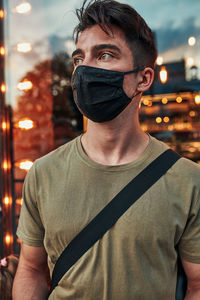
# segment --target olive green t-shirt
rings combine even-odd
[[[182,157],[175,165],[138,200],[134,205],[130,207],[111,229],[90,249],[71,268],[61,280],[49,299],[54,300],[74,299],[82,300],[174,300],[175,295],[177,264],[177,254],[175,248],[178,244],[181,257],[190,262],[200,263],[200,166]],[[23,203],[17,233],[19,237],[25,244],[33,246],[44,246],[48,255],[48,262],[51,273],[57,259],[66,246],[128,182],[146,167],[151,161],[168,148],[168,146],[152,137],[141,157],[130,163],[116,166],[108,166],[97,163],[88,158],[82,149],[80,136],[72,141],[36,161],[26,177],[23,195]]]

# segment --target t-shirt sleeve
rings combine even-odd
[[[179,244],[179,251],[181,258],[182,258],[187,261],[194,263],[200,263],[200,191],[200,187],[194,189],[193,196],[193,200],[191,205],[187,223]]]
[[[17,236],[26,244],[32,246],[43,246],[44,232],[44,228],[40,216],[38,208],[37,200],[37,196],[36,173],[36,162],[34,164],[27,174],[23,187],[23,201],[17,231]]]

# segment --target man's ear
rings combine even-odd
[[[142,93],[149,89],[153,82],[154,78],[154,70],[152,68],[148,67],[147,66],[144,70],[139,72],[138,75],[138,80],[137,91],[142,92]]]

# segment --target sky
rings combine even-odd
[[[22,0],[5,0],[8,13],[7,23],[5,28],[7,40],[7,46],[9,51],[8,76],[14,77],[10,79],[12,90],[16,84],[15,81],[20,79],[27,71],[31,70],[36,63],[50,57],[57,52],[69,50],[69,43],[65,44],[67,39],[71,39],[73,29],[77,22],[75,14],[75,9],[81,6],[82,0],[26,0],[31,3],[32,7],[31,13],[27,15],[21,15],[16,13],[15,8]],[[155,33],[159,55],[163,56],[165,62],[170,62],[179,60],[189,57],[194,57],[194,62],[200,69],[200,0],[121,0],[121,2],[129,4],[136,9]],[[33,48],[31,52],[27,54],[21,54],[16,51],[16,44],[22,41],[28,41],[32,43]],[[196,36],[197,42],[194,47],[190,47],[187,42],[189,36]]]

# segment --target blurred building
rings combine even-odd
[[[164,65],[156,66],[154,83],[150,90],[143,96],[140,112],[140,119],[143,130],[147,131],[154,136],[168,143],[171,147],[182,155],[197,162],[200,162],[200,80],[193,76],[190,81],[186,80],[186,74],[185,61],[169,63]],[[165,72],[162,75],[161,72]]]

